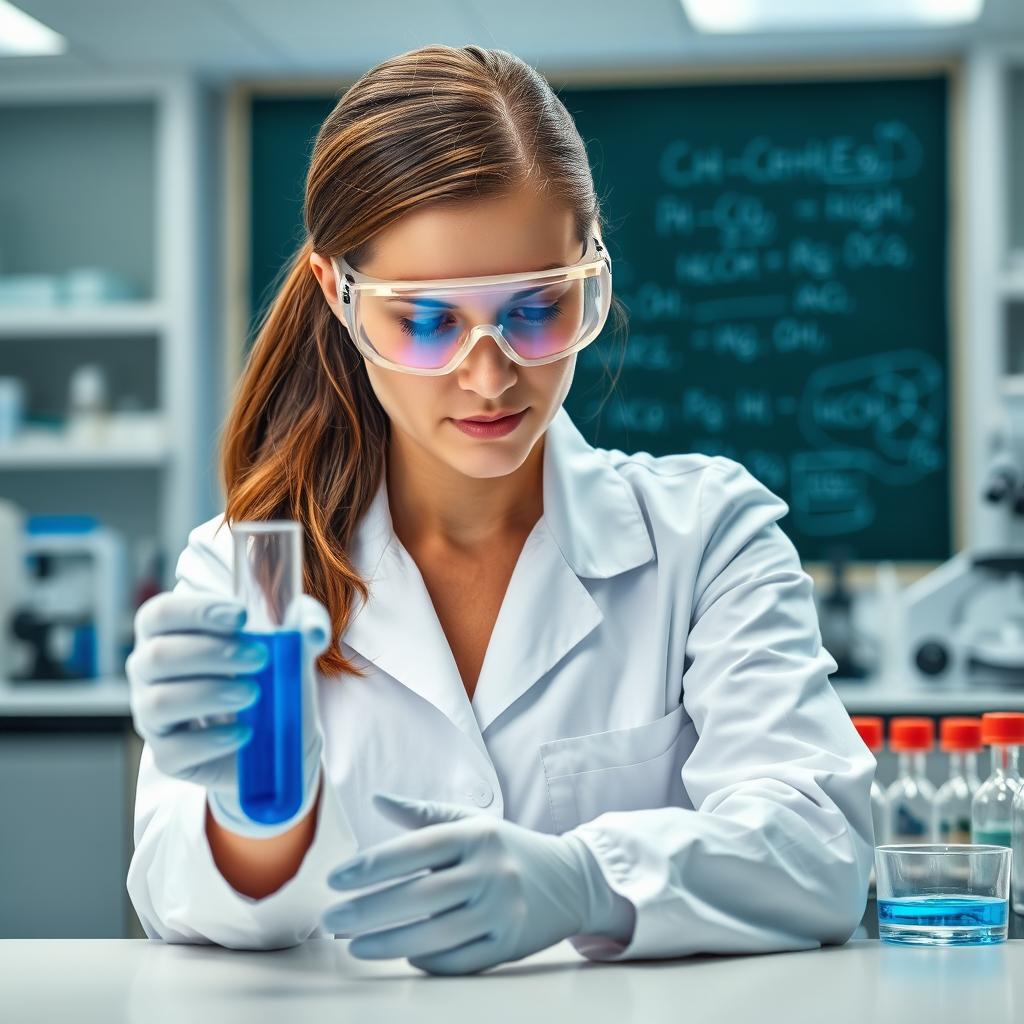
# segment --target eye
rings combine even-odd
[[[438,335],[449,325],[448,321],[452,318],[447,314],[443,314],[434,317],[413,319],[405,317],[399,317],[399,325],[402,331],[408,335],[417,338],[429,338]]]
[[[547,306],[518,307],[509,315],[527,325],[544,323],[558,316],[561,310],[559,303],[555,303]]]

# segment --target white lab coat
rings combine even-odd
[[[821,645],[810,580],[777,522],[787,506],[732,460],[688,453],[658,457],[592,448],[562,407],[550,425],[543,453],[543,514],[526,540],[499,613],[471,701],[416,565],[393,532],[384,481],[360,524],[350,556],[371,590],[342,637],[344,653],[369,670],[367,677],[320,677],[318,703],[325,734],[324,793],[315,839],[295,877],[259,901],[236,892],[216,869],[205,836],[205,790],[161,773],[145,747],[139,773],[128,890],[148,936],[176,942],[212,942],[236,948],[276,948],[323,935],[320,912],[345,897],[326,886],[327,871],[362,848],[405,830],[373,809],[375,789],[464,804],[546,833],[573,831],[586,841],[610,886],[636,906],[636,925],[628,945],[605,937],[572,939],[579,953],[601,960],[808,948],[849,938],[865,906],[873,841],[869,789],[875,763],[826,677],[836,665]],[[177,590],[231,592],[231,541],[219,515],[193,529],[177,564]]]

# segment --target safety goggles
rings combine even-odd
[[[582,349],[598,336],[607,318],[611,297],[611,262],[598,234],[591,233],[581,259],[573,265],[541,271],[476,277],[415,281],[386,281],[358,273],[341,256],[332,258],[344,324],[358,349],[367,359],[385,368],[421,375],[439,375],[454,371],[482,336],[490,335],[509,358],[522,366],[538,366],[562,359]]]

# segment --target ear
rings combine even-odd
[[[309,258],[310,267],[329,305],[337,312],[339,301],[337,292],[335,275],[332,264],[329,258],[321,255],[315,251],[311,251]]]

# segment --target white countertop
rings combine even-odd
[[[958,949],[898,947],[867,939],[814,951],[734,957],[710,956],[611,963],[587,962],[565,941],[533,956],[475,975],[448,977],[427,975],[402,960],[364,961],[348,956],[346,940],[316,939],[279,951],[237,951],[210,945],[171,945],[149,940],[12,939],[0,941],[0,1015],[6,1024],[70,1021],[80,1024],[184,1024],[209,1021],[244,1024],[352,1021],[498,1024],[558,1018],[590,1024],[640,1024],[756,1021],[760,1024],[907,1024],[908,1020],[937,1024],[1007,1024],[1024,1019],[1024,940]]]
[[[129,717],[130,713],[128,681],[124,678],[113,677],[95,680],[79,680],[47,682],[11,682],[0,678],[0,717]]]
[[[833,679],[833,685],[850,714],[922,714],[941,715],[995,710],[1024,711],[1024,687],[996,689],[990,686],[954,687],[938,683],[927,685],[876,678],[862,681]],[[127,679],[115,677],[93,681],[14,683],[0,679],[0,717],[130,717]]]

